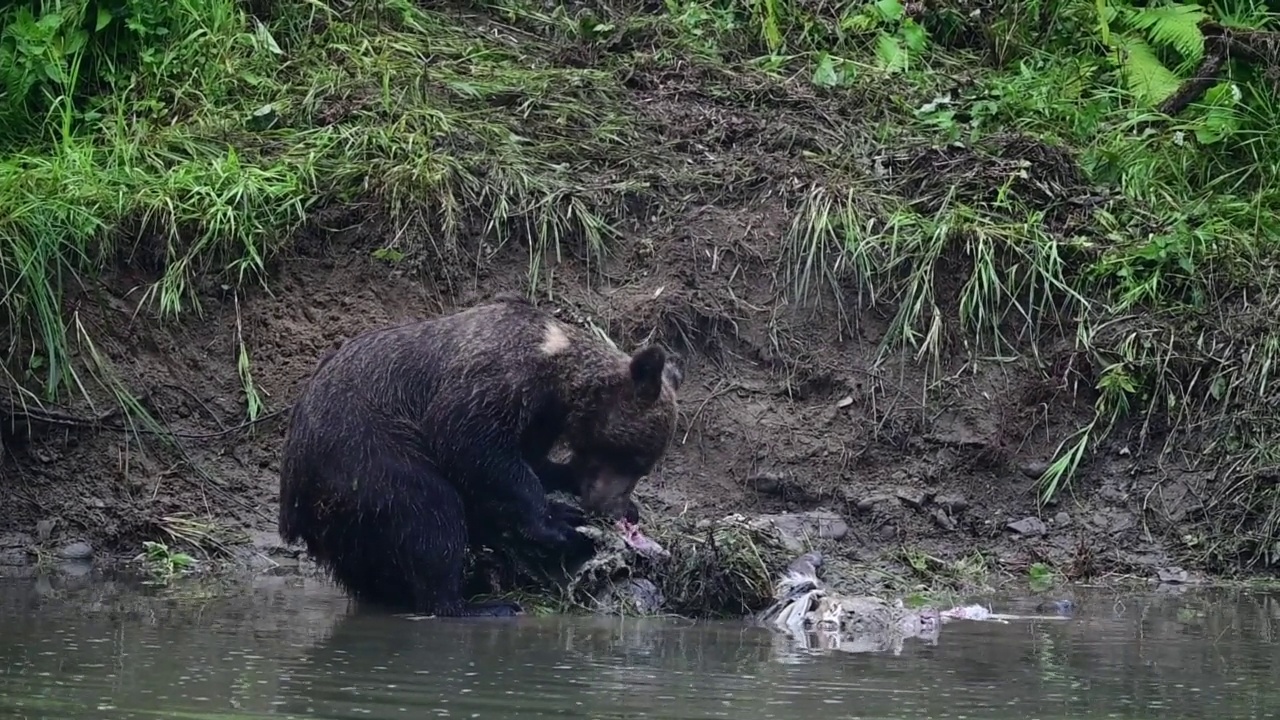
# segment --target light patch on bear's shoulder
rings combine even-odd
[[[542,342],[539,347],[539,351],[545,356],[555,356],[568,350],[571,343],[570,339],[564,329],[554,320],[548,320],[544,328],[544,334]]]

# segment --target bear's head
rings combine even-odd
[[[573,455],[570,461],[580,484],[578,496],[584,511],[614,519],[623,519],[636,483],[650,472],[665,453],[675,430],[677,415],[677,394],[683,378],[682,372],[661,347],[651,345],[638,350],[630,359],[608,368],[595,377],[595,386],[578,398],[585,403],[574,416],[564,438]]]

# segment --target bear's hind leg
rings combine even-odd
[[[385,525],[389,530],[400,529],[399,566],[408,570],[412,609],[414,613],[458,617],[507,617],[519,614],[522,610],[517,604],[502,602],[464,603],[462,595],[462,584],[468,538],[465,506],[457,490],[444,480],[433,467],[417,467],[412,469],[414,493],[412,499],[402,498],[393,507],[394,521]]]
[[[462,498],[429,463],[391,457],[383,452],[369,451],[360,467],[340,466],[329,468],[334,478],[330,480],[331,495],[347,494],[344,502],[333,503],[321,513],[311,508],[326,505],[311,498],[301,508],[309,512],[292,511],[288,519],[300,528],[310,552],[353,599],[395,611],[444,616],[512,615],[519,607],[465,606],[461,588],[468,537]]]

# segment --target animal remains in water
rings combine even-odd
[[[981,605],[960,606],[941,611],[931,608],[907,609],[900,600],[891,601],[869,596],[848,596],[830,591],[817,575],[825,561],[819,552],[810,552],[797,557],[780,575],[775,586],[774,602],[756,616],[756,620],[767,627],[785,632],[802,647],[809,648],[816,639],[820,647],[851,652],[891,651],[900,654],[906,640],[914,638],[933,644],[937,642],[942,624],[949,621],[966,620],[1005,622],[1016,620],[1062,620],[1062,616],[1027,616],[992,613]]]
[[[465,552],[475,546],[502,547],[532,555],[548,565],[576,567],[592,557],[595,541],[578,530],[589,514],[615,520],[625,540],[646,553],[662,549],[638,531],[633,489],[665,453],[674,429],[681,374],[660,346],[645,346],[629,356],[515,296],[500,296],[485,304],[434,319],[369,331],[354,338],[322,360],[292,409],[281,462],[279,533],[288,542],[303,542],[310,554],[354,598],[421,615],[511,615],[522,611],[515,603],[465,604],[462,592]],[[567,489],[577,496],[583,510],[547,498],[549,489]],[[567,444],[572,458],[565,464],[551,462],[547,455],[558,440]]]

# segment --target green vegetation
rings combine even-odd
[[[197,307],[201,287],[264,282],[270,258],[321,208],[362,202],[403,229],[374,255],[386,261],[429,250],[435,262],[460,259],[462,237],[479,232],[527,246],[531,282],[539,281],[543,256],[579,250],[596,257],[619,239],[618,220],[641,209],[785,193],[793,212],[783,274],[799,299],[821,301],[833,281],[857,277],[866,299],[896,312],[883,350],[909,353],[937,368],[944,353],[1003,357],[1032,348],[1050,382],[1088,399],[1093,411],[1041,479],[1044,499],[1060,493],[1096,444],[1122,430],[1135,450],[1156,441],[1219,474],[1205,499],[1203,531],[1182,538],[1187,549],[1213,565],[1273,561],[1280,548],[1280,492],[1269,478],[1280,457],[1272,411],[1280,346],[1275,237],[1280,195],[1280,111],[1273,86],[1277,60],[1247,31],[1275,24],[1263,4],[1236,0],[1203,5],[1122,0],[1041,0],[1025,3],[753,0],[676,0],[555,6],[511,0],[427,7],[404,0],[293,0],[257,4],[223,0],[48,0],[9,4],[0,13],[0,272],[9,337],[4,365],[16,382],[51,398],[80,384],[72,357],[93,354],[92,331],[66,305],[103,268],[122,261],[150,276],[145,298],[165,318]],[[716,108],[787,109],[783,124],[755,133],[756,148],[784,161],[753,162],[752,148],[705,150],[681,121],[724,139],[716,114],[668,118],[663,102],[694,96]],[[1221,78],[1188,104],[1170,100],[1202,66]],[[263,412],[243,341],[238,359],[251,420]],[[1229,62],[1219,61],[1227,42],[1239,42]],[[1075,345],[1054,351],[1055,337]]]
[[[190,571],[195,565],[195,560],[191,556],[181,552],[176,552],[163,543],[147,541],[138,559],[151,579],[147,582],[162,585],[166,584]]]

